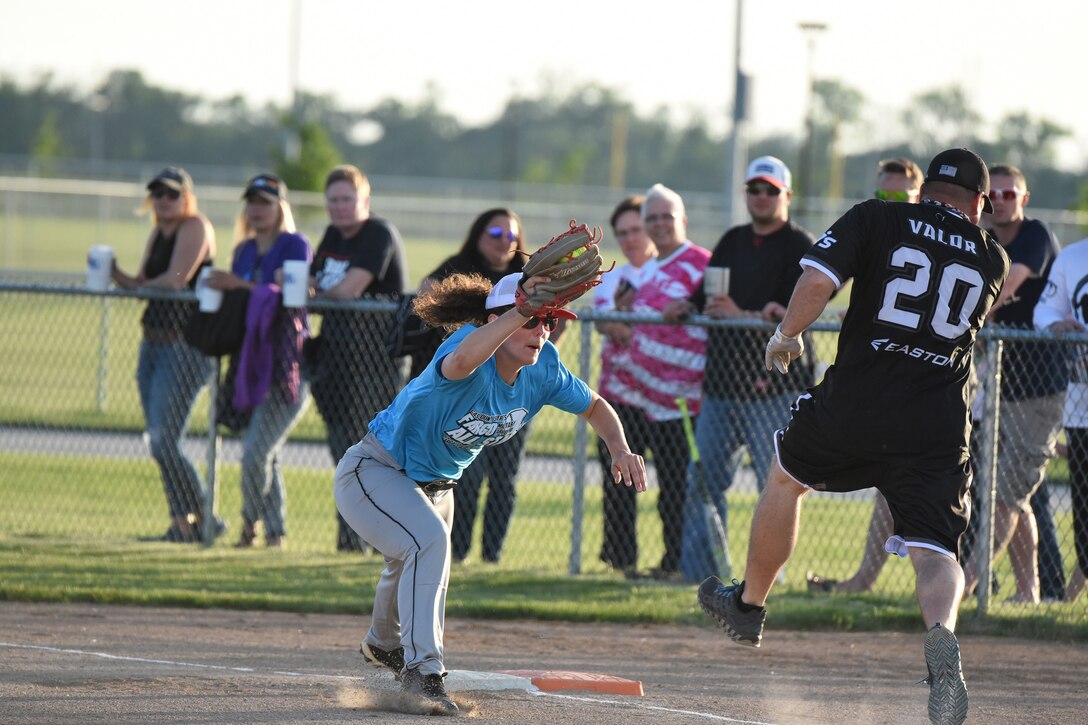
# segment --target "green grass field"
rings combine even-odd
[[[367,611],[381,564],[377,558],[334,553],[331,532],[333,505],[327,472],[288,468],[289,533],[287,550],[233,550],[231,533],[209,548],[140,542],[140,537],[159,534],[165,525],[155,468],[149,460],[100,460],[90,457],[0,454],[0,600],[74,601],[352,613]],[[596,486],[587,491],[581,576],[569,577],[571,487],[521,480],[516,514],[501,565],[484,564],[475,555],[454,568],[447,608],[452,616],[520,617],[655,622],[701,622],[694,603],[694,586],[625,581],[595,559],[600,546],[601,492]],[[785,584],[772,596],[771,609],[777,627],[852,629],[917,629],[909,563],[890,561],[874,595],[814,597],[805,591],[803,573],[809,568],[835,573],[857,559],[870,505],[827,496],[806,501],[802,535]],[[1056,604],[1031,609],[998,603],[985,623],[974,621],[972,603],[965,604],[963,627],[982,631],[1032,633],[1049,637],[1088,639],[1083,607]],[[660,555],[661,532],[652,492],[639,501],[641,566],[653,566]],[[755,496],[730,495],[732,556],[742,562]],[[224,466],[219,510],[238,531],[237,467]],[[1059,522],[1067,535],[1067,516]]]
[[[366,611],[381,563],[333,552],[331,469],[288,468],[289,549],[285,552],[235,550],[229,546],[240,527],[237,465],[223,465],[219,508],[232,524],[232,533],[209,549],[139,542],[165,530],[165,508],[157,470],[151,459],[128,460],[89,456],[0,453],[0,599],[90,601],[343,612]],[[0,424],[57,429],[142,431],[143,421],[134,380],[143,303],[134,300],[0,293]],[[581,576],[568,577],[571,530],[571,486],[522,479],[516,515],[501,566],[486,565],[473,557],[455,569],[448,602],[451,615],[668,622],[703,621],[694,604],[693,587],[626,581],[606,570],[596,557],[600,546],[601,492],[595,485],[587,489]],[[775,626],[854,629],[917,628],[911,570],[907,561],[890,562],[878,584],[878,594],[815,599],[804,590],[804,571],[811,569],[832,576],[846,576],[860,558],[869,503],[813,496],[805,505],[802,537],[783,586],[771,600]],[[148,231],[145,221],[110,222],[105,239],[86,239],[86,220],[16,219],[14,230],[35,243],[2,249],[5,267],[82,272],[87,249],[92,243],[113,243],[122,267],[135,269]],[[982,624],[970,616],[974,605],[965,605],[965,628],[1088,640],[1083,600],[1078,604],[1027,608],[997,603]],[[529,445],[531,454],[571,458],[575,418],[549,409],[535,423]],[[656,566],[661,555],[661,530],[652,493],[639,501],[640,566]],[[738,566],[743,563],[754,495],[730,494],[732,555]],[[457,246],[436,241],[407,240],[413,283]],[[292,434],[294,439],[324,441],[324,427],[312,405]],[[576,370],[580,343],[577,324],[559,343],[566,364]],[[834,334],[818,332],[815,343],[822,359],[833,355]],[[192,430],[207,428],[206,392],[194,411]],[[1067,512],[1058,521],[1063,541],[1071,541]],[[1011,587],[1006,557],[997,569]],[[1064,463],[1056,460],[1052,474],[1064,479]],[[220,267],[229,256],[228,246],[221,243]],[[229,229],[219,229],[220,240],[229,240]]]

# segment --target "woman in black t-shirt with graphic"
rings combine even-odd
[[[384,343],[394,316],[390,313],[347,310],[324,311],[315,360],[310,368],[312,396],[326,425],[330,452],[335,463],[340,461],[347,449],[365,437],[368,421],[391,403],[400,387],[400,372],[386,353]],[[357,167],[345,164],[330,171],[325,184],[326,208],[331,219],[311,264],[311,286],[317,298],[347,300],[362,299],[398,299],[407,286],[407,269],[403,242],[395,226],[370,214],[370,183]],[[364,551],[367,547],[338,514],[337,549],[343,551]]]
[[[181,444],[196,397],[209,379],[213,362],[184,341],[182,333],[193,308],[190,303],[167,300],[150,300],[141,319],[143,331],[136,376],[152,454],[158,464],[173,523],[159,540],[176,543],[191,543],[199,540],[206,484],[192,462],[184,453]],[[122,289],[143,288],[165,290],[193,289],[200,267],[211,264],[215,254],[215,235],[211,223],[198,209],[190,176],[180,167],[166,167],[148,183],[144,208],[150,211],[154,226],[148,238],[139,270],[135,276],[127,275],[114,263],[110,277]],[[212,532],[218,536],[226,527],[218,518]]]

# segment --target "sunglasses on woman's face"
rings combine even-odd
[[[155,186],[150,193],[154,199],[159,199],[166,198],[170,200],[175,200],[179,199],[181,194],[180,191],[164,186]]]
[[[508,231],[498,226],[492,226],[487,229],[487,233],[490,238],[498,240],[504,240],[509,243],[513,243],[517,241],[518,237],[514,231]]]
[[[533,317],[523,324],[522,328],[529,330],[535,329],[538,325],[543,324],[545,329],[549,332],[551,332],[555,330],[558,324],[558,318],[541,318]]]

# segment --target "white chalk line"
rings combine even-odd
[[[32,645],[0,642],[0,647],[45,651],[59,653],[98,657],[103,659],[204,669],[255,674],[259,674],[259,670],[249,667],[240,667],[189,662],[116,655],[108,653],[75,649],[59,648],[41,645]],[[322,673],[304,673],[273,670],[270,674],[292,677],[303,677],[320,678],[334,680],[365,680],[365,678],[353,676],[333,675]]]
[[[260,674],[259,670],[249,667],[242,667],[118,655],[102,652],[48,646],[0,642],[0,647],[51,652],[55,653],[97,657],[102,659],[131,662],[253,674]],[[749,721],[708,713],[670,708],[639,703],[569,695],[541,691],[533,688],[528,691],[535,695],[588,703],[600,704],[685,715],[707,719],[744,725],[774,725],[758,721]],[[364,681],[364,677],[273,670],[271,674],[279,676],[335,680]]]
[[[636,702],[630,702],[561,694],[551,692],[535,691],[533,695],[600,704],[617,705],[623,707],[633,708],[699,717],[707,719],[744,725],[775,725],[770,723],[737,719],[705,712],[684,710],[644,704]]]

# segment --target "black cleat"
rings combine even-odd
[[[739,644],[752,647],[760,647],[766,613],[765,607],[743,613],[737,605],[743,589],[743,584],[734,579],[731,585],[724,585],[717,577],[711,576],[702,582],[698,591],[698,600],[703,610],[723,628],[731,639]]]
[[[398,647],[392,650],[387,651],[370,644],[364,639],[360,646],[360,652],[368,662],[376,668],[391,670],[397,680],[401,681],[401,674],[405,664],[403,647]]]
[[[403,692],[422,698],[433,706],[432,714],[453,715],[459,714],[460,710],[456,703],[450,698],[445,689],[444,682],[445,673],[422,674],[416,669],[407,669],[402,679],[402,688]]]

